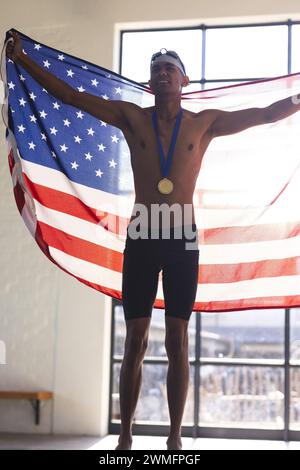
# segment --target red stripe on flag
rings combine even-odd
[[[230,283],[240,281],[252,280],[262,278],[264,278],[299,275],[299,269],[300,257],[291,257],[293,258],[276,259],[272,259],[254,262],[230,264],[220,264],[208,265],[200,264],[199,284],[222,283]]]
[[[11,149],[8,155],[8,160],[10,173],[12,174],[12,171],[15,163],[14,160],[13,154],[13,150]]]
[[[255,309],[255,310],[260,309],[277,308],[300,307],[300,295],[295,295],[293,296],[277,296],[259,297],[255,297],[248,299],[242,299],[222,301],[200,302],[196,302],[194,305],[194,310],[200,311],[219,312],[234,311],[238,314],[238,310]]]
[[[16,184],[13,189],[15,199],[17,206],[18,209],[21,215],[25,204],[25,200],[23,188],[21,186],[17,180]]]
[[[69,234],[61,230],[55,228],[43,222],[38,221],[38,226],[40,235],[47,245],[62,251],[69,255],[105,268],[118,272],[122,272],[123,254],[119,252],[91,242],[82,239]]]
[[[121,229],[127,226],[129,221],[128,218],[124,218],[110,213],[93,208],[85,204],[79,199],[62,191],[57,190],[32,182],[25,173],[23,173],[24,179],[29,190],[33,198],[37,200],[41,204],[47,208],[59,211],[63,213],[77,217],[89,222],[101,225],[106,229],[108,225],[108,221],[114,221],[114,224],[109,225],[109,229],[111,232],[121,234]]]

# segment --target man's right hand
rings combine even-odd
[[[17,62],[20,57],[21,57],[22,53],[22,43],[21,39],[17,33],[15,32],[10,31],[8,36],[13,38],[13,42],[9,40],[9,42],[6,49],[6,53],[7,57],[15,62]]]

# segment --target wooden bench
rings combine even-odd
[[[35,419],[35,424],[39,426],[40,420],[40,402],[42,401],[49,400],[53,398],[53,393],[48,391],[27,392],[19,391],[0,391],[0,399],[29,399],[33,407]]]

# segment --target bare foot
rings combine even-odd
[[[170,450],[181,450],[182,448],[182,442],[180,437],[178,438],[168,438],[166,442],[167,444],[167,449]]]
[[[127,438],[121,438],[121,435],[118,440],[118,444],[115,450],[131,450],[132,443],[132,439],[131,437]]]

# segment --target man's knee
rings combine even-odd
[[[125,354],[127,358],[134,359],[138,360],[143,358],[146,352],[148,345],[149,326],[150,322],[150,318],[145,317],[137,320],[130,320],[127,324],[127,331],[125,345]]]
[[[172,338],[167,338],[166,336],[165,345],[166,351],[169,359],[173,359],[176,360],[184,358],[188,352],[188,341],[187,337],[183,338],[179,336]]]
[[[168,356],[172,358],[179,358],[188,352],[188,322],[182,319],[169,317],[168,319],[166,316],[166,328],[165,345]]]
[[[141,338],[130,335],[126,338],[125,351],[126,355],[129,356],[136,357],[140,356],[143,357],[147,349],[148,345],[148,338],[145,337]]]

